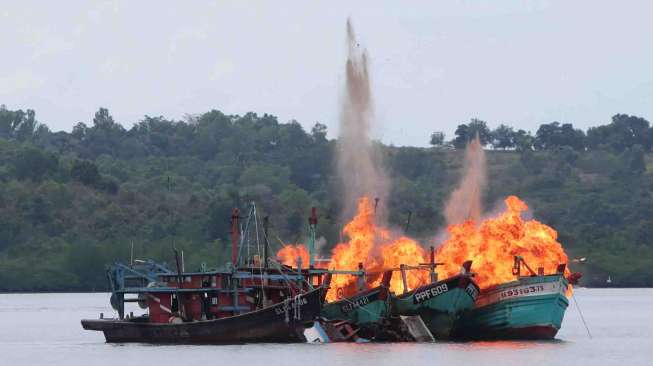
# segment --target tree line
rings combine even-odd
[[[136,256],[171,261],[171,244],[185,250],[188,268],[225,263],[229,256],[229,218],[233,206],[245,213],[254,201],[260,216],[270,216],[273,250],[283,242],[303,242],[311,205],[319,208],[319,235],[324,238],[326,251],[340,239],[340,183],[334,173],[335,140],[327,138],[327,126],[316,122],[308,132],[296,121],[282,123],[272,114],[231,115],[213,110],[180,120],[146,116],[128,128],[114,120],[107,108],[100,108],[90,121],[77,123],[71,132],[53,131],[37,120],[35,111],[10,110],[3,106],[0,110],[0,290],[77,290],[100,289],[106,286],[102,266],[117,259],[128,260],[132,244]],[[431,135],[432,148],[380,146],[392,183],[392,192],[380,202],[388,206],[390,225],[404,231],[409,213],[412,217],[407,234],[430,244],[445,225],[441,208],[460,177],[465,143],[477,135],[488,149],[489,184],[485,196],[485,207],[492,211],[508,194],[516,194],[527,201],[537,219],[554,227],[570,255],[588,257],[586,262],[571,265],[584,272],[589,285],[604,285],[608,275],[619,286],[643,286],[651,283],[653,272],[649,265],[653,257],[653,178],[650,173],[651,126],[644,118],[617,114],[609,124],[591,128],[586,133],[568,124],[551,123],[540,126],[535,135],[502,125],[492,130],[480,119],[459,126],[453,141],[445,141],[444,133]]]
[[[645,118],[624,114],[615,114],[609,124],[589,128],[586,132],[576,128],[570,123],[553,122],[540,125],[534,136],[528,131],[521,129],[516,130],[512,127],[500,123],[494,130],[490,129],[485,121],[474,118],[468,123],[459,124],[455,131],[455,137],[450,141],[445,141],[445,135],[441,132],[435,132],[431,135],[430,142],[431,146],[451,146],[459,149],[464,148],[469,141],[478,135],[483,146],[490,146],[495,149],[523,151],[527,150],[536,151],[557,149],[566,147],[578,151],[605,149],[621,152],[638,145],[646,152],[650,151],[653,144],[653,129]]]

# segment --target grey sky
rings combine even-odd
[[[629,113],[653,120],[653,27],[650,22],[653,8],[651,1],[426,1],[422,2],[284,1],[253,2],[155,1],[4,1],[0,2],[0,103],[11,109],[35,108],[38,119],[56,130],[69,130],[77,121],[89,122],[99,106],[108,107],[116,120],[128,127],[146,115],[177,118],[215,108],[230,114],[242,114],[248,111],[276,114],[282,122],[295,118],[308,128],[317,120],[328,125],[332,137],[337,130],[338,106],[344,75],[346,17],[351,15],[359,40],[370,52],[378,134],[384,142],[400,145],[426,145],[430,132],[441,129],[451,138],[456,125],[474,116],[486,120],[493,127],[502,122],[534,132],[540,123],[554,121],[571,122],[582,128],[607,122],[614,113]]]

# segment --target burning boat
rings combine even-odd
[[[418,242],[404,236],[398,236],[375,223],[375,210],[367,196],[359,199],[357,215],[344,227],[343,233],[349,237],[349,241],[337,244],[333,250],[331,259],[326,263],[328,273],[333,275],[321,316],[331,320],[345,320],[359,327],[360,335],[373,340],[408,340],[447,339],[455,321],[462,313],[471,309],[479,291],[472,278],[471,261],[465,263],[461,272],[439,282],[434,268],[443,263],[435,263],[435,250],[431,247],[430,258]],[[286,264],[292,265],[293,256],[313,260],[314,226],[309,237],[308,248],[302,245],[284,247],[276,256]],[[420,318],[410,320],[410,325],[403,321],[407,317]],[[393,276],[393,272],[401,272],[401,276]]]
[[[391,313],[390,302],[391,294],[389,289],[389,285],[392,275],[392,271],[385,271],[380,286],[365,290],[363,284],[360,291],[352,296],[324,304],[322,312],[322,316],[328,319],[335,320],[346,320],[356,325],[359,331],[359,335],[368,339],[374,339],[383,338],[384,328]]]
[[[438,256],[454,262],[472,258],[475,264],[475,280],[481,290],[473,310],[463,315],[454,327],[453,336],[465,339],[495,339],[499,338],[544,339],[553,338],[561,326],[564,314],[568,304],[569,283],[575,283],[580,277],[580,273],[571,273],[566,265],[568,258],[557,238],[557,232],[552,228],[535,220],[523,220],[520,214],[529,208],[525,203],[515,196],[510,196],[505,200],[506,210],[497,216],[486,219],[478,224],[471,220],[463,223],[449,226],[449,237],[438,249]],[[445,274],[455,274],[456,268],[445,263],[442,270]],[[522,266],[528,270],[528,276],[522,276]],[[531,270],[530,263],[537,271]]]
[[[324,286],[329,287],[325,297],[327,301],[323,305],[321,317],[332,324],[346,324],[354,328],[357,336],[367,339],[375,340],[384,337],[385,330],[390,313],[390,284],[393,272],[392,270],[383,272],[380,283],[368,288],[368,277],[373,276],[379,277],[377,273],[366,273],[362,262],[358,263],[357,268],[350,270],[346,265],[344,269],[334,268],[324,268],[330,265],[330,259],[316,264],[315,255],[316,227],[318,222],[316,209],[312,208],[309,224],[307,245],[285,245],[277,254],[277,258],[284,264],[291,267],[294,263],[299,268],[304,261],[309,263],[308,274],[326,274],[324,281]],[[354,282],[343,282],[343,278],[347,281],[355,278]],[[332,281],[335,276],[336,280]]]
[[[271,267],[267,260],[261,262],[258,256],[241,261],[244,240],[239,242],[240,229],[238,211],[234,210],[232,217],[232,263],[227,269],[219,271],[184,272],[183,261],[175,250],[177,271],[173,272],[160,265],[146,267],[140,266],[116,264],[108,270],[109,285],[112,291],[112,304],[118,312],[119,319],[108,319],[82,320],[83,329],[102,331],[107,342],[190,343],[224,344],[229,343],[273,342],[305,342],[303,332],[320,313],[325,290],[321,284],[313,285],[308,281],[305,273],[281,266]],[[148,313],[142,316],[125,316],[125,302],[136,302],[143,308],[148,309]],[[250,212],[250,219],[256,217],[255,213]],[[322,278],[318,277],[316,282],[321,283]]]
[[[432,259],[431,266],[431,276],[433,280],[429,284],[421,286],[393,297],[393,311],[396,315],[405,316],[419,316],[427,329],[436,340],[445,340],[449,338],[455,323],[462,315],[472,309],[479,293],[479,289],[472,279],[471,266],[471,261],[466,261],[463,265],[461,273],[437,282],[437,275],[434,270],[435,264]],[[402,277],[405,277],[406,266],[401,266]]]
[[[569,304],[566,294],[569,282],[564,275],[566,264],[561,264],[557,269],[556,273],[547,275],[542,272],[535,274],[520,256],[515,256],[515,270],[516,280],[498,285],[483,291],[479,297],[474,310],[464,315],[456,325],[454,332],[456,337],[464,339],[550,339],[554,338],[561,326],[565,311]],[[522,264],[532,273],[528,276],[521,276],[519,272]],[[580,275],[573,275],[572,280],[576,280]]]

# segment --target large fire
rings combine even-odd
[[[473,260],[472,271],[476,273],[475,280],[481,289],[514,280],[515,276],[512,272],[515,256],[521,256],[528,265],[536,271],[541,267],[545,274],[555,273],[559,264],[568,263],[568,258],[557,238],[557,231],[535,220],[524,221],[520,215],[529,207],[516,196],[509,196],[505,201],[507,209],[497,217],[484,220],[480,225],[471,220],[448,226],[449,238],[437,249],[436,260],[445,264],[437,268],[440,280],[460,273],[461,265],[467,260]],[[365,284],[369,287],[378,286],[381,280],[381,273],[386,270],[397,269],[403,264],[413,268],[429,261],[429,254],[418,242],[405,236],[397,235],[376,223],[373,205],[368,197],[359,199],[356,216],[344,227],[343,232],[349,240],[335,246],[327,267],[331,269],[357,271],[361,263],[366,273]],[[333,276],[327,300],[332,301],[355,294],[358,290],[359,276],[341,274]],[[278,261],[296,267],[297,258],[301,258],[302,263],[308,263],[309,253],[303,245],[286,245],[277,254]],[[407,291],[429,282],[429,271],[422,269],[406,270]],[[397,271],[390,282],[390,289],[396,293],[404,292],[403,279]]]
[[[419,243],[407,237],[395,235],[391,231],[376,224],[373,205],[368,197],[364,197],[359,200],[356,215],[343,229],[343,234],[349,238],[348,242],[337,244],[333,250],[329,268],[356,271],[360,262],[367,273],[375,274],[366,278],[366,285],[371,286],[377,286],[380,282],[380,273],[385,270],[396,269],[402,264],[415,266],[425,261],[426,255]],[[344,296],[350,296],[356,293],[357,276],[348,275],[335,275],[332,280],[331,288],[327,294],[327,300],[331,301]],[[409,290],[427,282],[429,274],[424,271],[407,271],[407,286]],[[401,276],[393,276],[390,285],[390,289],[398,293],[404,290]]]
[[[309,266],[309,254],[307,249],[304,245],[300,245],[286,244],[277,252],[276,256],[278,261],[283,264],[289,266],[294,267],[298,267],[298,258],[301,259],[301,265],[304,269]]]
[[[367,196],[359,199],[356,216],[343,228],[343,233],[350,240],[337,244],[332,251],[331,259],[327,268],[348,271],[358,271],[360,262],[366,273],[365,284],[370,287],[379,285],[382,271],[392,269],[398,269],[401,264],[416,266],[420,263],[424,263],[428,257],[418,242],[407,237],[395,235],[391,231],[376,224],[373,204]],[[327,295],[327,300],[332,301],[355,294],[358,290],[357,284],[359,277],[355,275],[338,274],[333,276],[330,289]],[[290,265],[295,265],[297,256],[301,256],[303,261],[308,258],[308,254],[304,246],[285,245],[277,254],[278,261]],[[421,270],[411,270],[406,272],[408,291],[428,281],[428,272]],[[398,274],[392,277],[390,284],[391,290],[399,293],[404,291],[402,277]]]
[[[450,236],[437,250],[438,261],[446,263],[441,267],[437,267],[441,278],[454,275],[460,271],[460,265],[466,260],[473,260],[473,270],[476,274],[475,280],[481,289],[486,288],[516,279],[512,272],[515,256],[521,256],[528,265],[536,271],[541,267],[545,274],[555,273],[558,265],[568,263],[568,258],[561,245],[557,240],[557,232],[550,227],[535,220],[524,221],[521,217],[521,213],[527,210],[528,206],[516,196],[509,196],[505,201],[507,209],[497,217],[484,220],[479,226],[471,220],[464,223],[449,226],[448,231]],[[570,273],[567,268],[566,274]]]

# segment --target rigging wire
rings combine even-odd
[[[263,304],[267,301],[265,293],[263,277],[263,271],[261,259],[261,251],[259,238],[258,217],[256,207],[254,201],[252,203],[254,218],[256,237],[256,243],[259,260],[258,262],[260,281],[260,285]]]
[[[270,262],[274,264],[278,268],[284,279],[288,284],[289,287],[290,285],[290,278],[289,280],[285,274],[284,274],[282,270],[281,263],[280,263],[275,260],[271,259],[271,261]],[[300,277],[302,281],[308,284],[310,288],[313,288],[312,284],[307,281],[303,276],[296,271],[293,271],[291,268],[290,272],[292,272],[296,274]],[[364,307],[362,306],[357,308],[366,312],[370,315],[374,316],[377,315]],[[355,306],[357,304],[347,298],[343,298],[338,301],[344,301],[351,304]],[[390,298],[389,296],[388,299]]]
[[[582,312],[578,303],[575,296],[574,292],[572,292],[572,298],[578,311],[585,328],[590,339],[592,339],[592,336],[588,326],[586,322]]]

